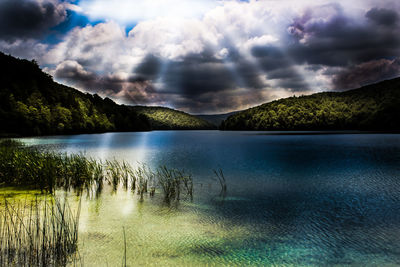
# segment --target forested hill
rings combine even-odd
[[[194,115],[197,117],[205,120],[214,125],[220,125],[222,121],[226,120],[229,116],[236,114],[236,113],[240,111],[236,111],[232,112],[223,114],[217,114],[205,115],[199,114],[201,115]]]
[[[146,117],[139,115],[126,107],[118,105],[108,98],[102,99],[97,95],[85,94],[75,89],[54,82],[50,76],[42,71],[35,62],[19,59],[0,53],[0,122],[2,134],[34,135],[57,134],[86,133],[112,131],[127,131],[150,130],[150,125]]]
[[[61,134],[89,133],[113,131],[138,131],[158,129],[156,124],[152,125],[153,120],[141,112],[140,114],[132,106],[119,105],[108,98],[103,99],[97,95],[85,94],[73,88],[62,85],[53,81],[52,77],[42,71],[35,62],[16,58],[0,53],[0,135],[38,135]],[[194,116],[192,120],[198,120]]]
[[[293,97],[282,99],[268,103],[240,112],[229,117],[219,126],[223,130],[369,130],[400,131],[400,78],[398,78],[344,92],[329,92],[319,93],[307,96]]]
[[[133,106],[133,109],[140,114],[145,115],[149,120],[152,127],[161,130],[179,130],[202,129],[217,129],[217,126],[203,119],[193,115],[180,111],[164,107]]]

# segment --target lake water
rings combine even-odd
[[[27,138],[22,139],[26,144],[68,153],[83,153],[88,156],[101,159],[113,158],[127,161],[134,165],[140,162],[155,167],[162,165],[185,170],[193,174],[195,184],[194,201],[182,201],[173,207],[163,205],[160,196],[140,202],[138,196],[122,190],[114,194],[105,192],[97,199],[83,197],[80,227],[80,254],[85,266],[120,266],[123,258],[123,226],[126,232],[128,265],[189,266],[249,265],[254,266],[333,266],[389,266],[400,265],[400,134],[371,134],[343,133],[339,134],[294,132],[289,133],[252,132],[186,131],[156,131],[136,133],[108,133],[104,134]],[[220,196],[220,188],[212,170],[222,168],[227,181],[228,188],[226,197]],[[73,202],[79,197],[71,196]]]

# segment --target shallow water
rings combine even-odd
[[[85,266],[118,266],[122,264],[124,247],[123,238],[123,227],[126,232],[128,265],[148,265],[171,266],[227,265],[328,266],[334,265],[373,266],[392,266],[400,264],[400,135],[388,134],[314,134],[300,133],[285,134],[261,132],[171,131],[138,133],[119,133],[31,138],[22,139],[26,144],[68,153],[83,153],[88,156],[101,159],[114,158],[127,161],[134,165],[141,161],[153,167],[161,165],[183,169],[194,174],[195,194],[193,202],[183,200],[179,205],[170,207],[163,204],[160,194],[140,202],[138,196],[120,189],[116,194],[104,192],[98,199],[83,196],[80,226],[80,255]],[[219,184],[214,178],[213,169],[223,169],[228,185],[228,192],[225,198],[219,196]],[[16,193],[4,188],[0,193],[13,197]],[[71,203],[76,203],[78,197],[70,196]]]

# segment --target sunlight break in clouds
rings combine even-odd
[[[98,20],[105,19],[112,20],[124,23],[134,23],[140,21],[152,19],[160,17],[183,18],[193,18],[202,16],[205,12],[218,5],[218,2],[214,0],[151,0],[82,0],[79,4],[85,14],[87,14],[91,19]]]

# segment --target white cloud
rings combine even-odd
[[[140,21],[153,19],[161,17],[180,18],[187,18],[200,17],[208,10],[218,5],[218,1],[214,0],[83,0],[78,4],[84,13],[94,20],[112,20],[124,23],[134,23]]]
[[[158,18],[160,19],[142,22],[132,29],[129,35],[132,45],[152,54],[158,55],[167,59],[177,59],[188,54],[196,53],[197,54],[203,52],[205,48],[218,45],[218,33],[209,28],[204,22],[196,19],[180,19]]]
[[[250,57],[250,51],[252,47],[272,44],[277,46],[282,45],[281,35],[286,34],[286,29],[294,15],[304,10],[305,4],[313,1],[273,1],[269,0],[244,2],[237,1],[191,0],[177,2],[173,0],[145,0],[137,1],[119,0],[83,0],[78,5],[86,12],[104,12],[112,20],[92,26],[89,25],[83,28],[76,28],[66,35],[63,41],[52,48],[42,60],[47,64],[58,64],[65,60],[74,60],[99,72],[131,71],[148,53],[170,60],[179,60],[189,54],[199,54],[211,48],[217,59],[225,58],[231,51],[230,47],[234,48],[245,56]],[[134,18],[136,13],[145,13],[147,9],[152,10],[166,9],[160,12],[172,11],[177,6],[190,10],[197,9],[189,6],[201,4],[215,6],[206,12],[202,18],[167,17],[153,16],[148,20],[139,22],[126,36],[124,26],[113,21],[118,20],[118,14],[113,17],[114,10],[122,10]],[[163,5],[169,5],[168,9]]]
[[[31,60],[34,59],[40,59],[46,54],[48,49],[48,45],[41,43],[36,40],[32,39],[23,40],[18,39],[11,42],[0,40],[0,51],[11,54],[15,56]]]
[[[103,81],[117,81],[119,90],[103,90],[116,98],[131,99],[145,99],[146,95],[150,101],[161,103],[158,97],[164,88],[163,80],[137,82],[127,81],[135,75],[134,71],[149,54],[164,62],[182,62],[187,56],[200,55],[205,52],[213,56],[222,69],[228,69],[238,75],[257,76],[264,89],[260,85],[258,93],[250,90],[239,91],[240,83],[234,88],[227,89],[223,94],[239,107],[245,107],[279,97],[284,97],[294,94],[290,89],[280,87],[280,82],[286,78],[277,78],[268,80],[259,60],[252,56],[252,48],[256,46],[272,46],[277,47],[294,72],[305,78],[304,82],[314,89],[330,89],[332,85],[328,67],[314,69],[307,65],[297,65],[284,53],[287,46],[287,30],[294,18],[302,17],[310,6],[315,5],[315,1],[292,1],[252,0],[248,2],[232,1],[191,0],[187,1],[167,0],[118,1],[104,0],[83,0],[75,10],[84,12],[94,19],[102,19],[106,21],[93,26],[77,27],[65,35],[62,42],[52,47],[42,58],[42,63],[52,65],[53,70],[69,67],[82,76],[96,75],[98,79],[104,78],[102,82],[107,85],[114,85]],[[364,17],[365,11],[370,8],[369,4],[360,4],[360,0],[355,0],[359,5],[341,1],[347,16],[357,18]],[[319,8],[314,20],[332,20],[331,16],[336,14],[331,4],[325,8]],[[179,107],[188,110],[188,102],[195,106],[194,99],[191,103],[185,95],[172,96]],[[235,60],[239,53],[240,60],[249,64],[249,68],[236,69]],[[135,27],[126,35],[125,24],[137,20]],[[213,69],[212,64],[202,63],[201,67]],[[331,2],[330,0],[317,1],[319,6]],[[45,51],[47,46],[38,46],[38,50]],[[222,104],[215,100],[215,110]],[[299,95],[307,91],[296,91]],[[181,88],[174,88],[174,94]],[[197,8],[190,5],[202,5]],[[246,98],[246,94],[255,96]],[[182,67],[181,71],[188,70]]]
[[[131,44],[131,40],[125,34],[122,28],[114,22],[99,23],[95,26],[89,25],[83,28],[77,27],[65,36],[63,41],[52,48],[43,58],[44,64],[58,64],[66,60],[73,60],[78,62],[87,68],[100,73],[117,72],[123,69],[129,72],[135,64],[139,63],[145,54],[141,49]]]

